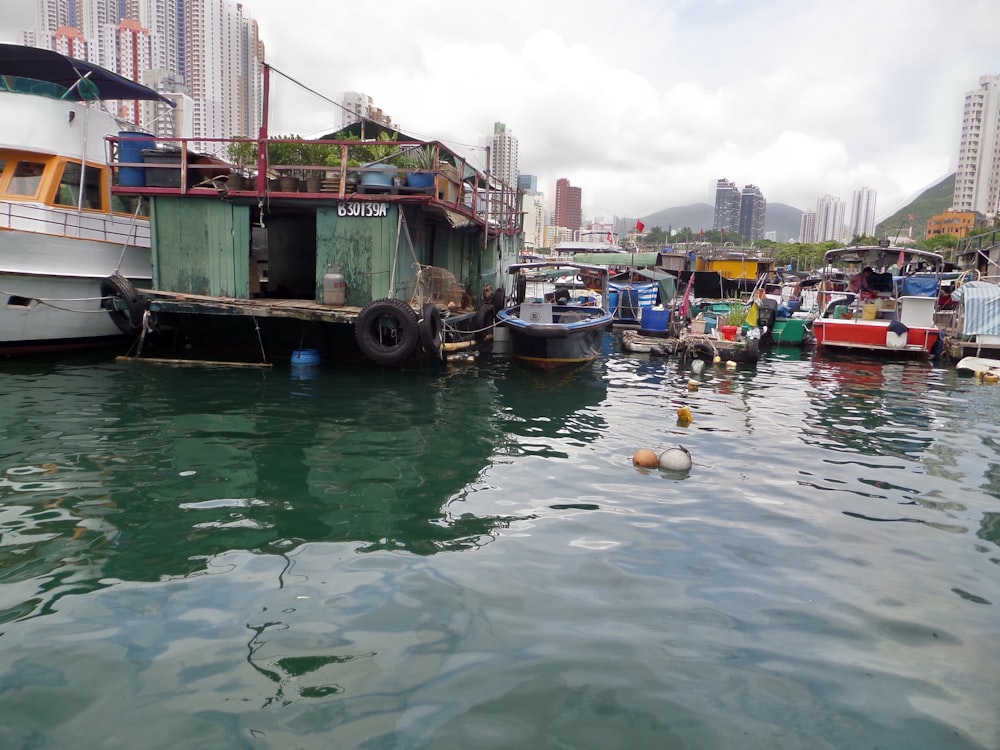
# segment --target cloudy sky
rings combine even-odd
[[[494,121],[504,122],[519,140],[521,172],[538,175],[540,189],[552,196],[556,177],[582,188],[584,218],[645,215],[667,207],[713,201],[717,178],[759,186],[767,200],[809,210],[826,193],[848,200],[855,188],[877,188],[880,219],[955,170],[964,94],[978,86],[979,76],[1000,74],[1000,1],[988,0],[621,0],[614,3],[585,0],[381,0],[377,3],[318,0],[243,0],[244,11],[258,20],[268,62],[280,72],[336,102],[348,90],[365,92],[407,133],[467,148],[480,165]],[[273,82],[272,133],[322,134],[340,125],[336,107],[278,76]],[[17,28],[34,25],[33,0],[7,0],[0,26],[0,39],[15,42]]]

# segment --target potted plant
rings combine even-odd
[[[425,188],[433,187],[434,182],[436,163],[436,150],[434,146],[428,144],[423,146],[412,148],[403,156],[405,167],[409,170],[405,176],[408,187]]]
[[[732,302],[725,318],[726,325],[720,327],[720,331],[728,341],[732,341],[736,339],[737,333],[744,323],[746,319],[748,310],[742,303],[736,302]]]
[[[227,148],[227,154],[230,161],[237,169],[230,174],[230,185],[232,189],[238,190],[245,189],[247,185],[247,181],[251,180],[254,174],[258,159],[257,143],[247,139],[232,141]],[[245,139],[247,136],[238,136],[238,138]]]

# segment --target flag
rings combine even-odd
[[[745,322],[751,327],[756,327],[758,322],[759,308],[757,301],[754,301],[750,307],[745,318]]]
[[[608,232],[607,237],[607,239],[608,243],[613,244],[614,242],[613,236],[611,232]]]
[[[641,234],[644,230],[645,226],[643,222],[641,220],[637,220],[636,225],[636,231]]]
[[[695,274],[692,270],[688,282],[682,301],[679,312],[682,317],[686,317],[688,315],[690,304],[690,296],[692,291]]]
[[[902,272],[905,262],[905,252],[901,249],[898,258],[897,265],[898,271]]]

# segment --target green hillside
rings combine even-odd
[[[925,237],[927,221],[932,217],[942,213],[952,206],[954,192],[955,174],[951,174],[940,182],[924,191],[913,201],[879,223],[876,227],[875,237],[896,237],[897,232],[901,235],[906,235],[910,225],[909,215],[913,213],[913,240],[921,240]]]

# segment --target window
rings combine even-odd
[[[101,169],[94,167],[88,167],[85,171],[84,191],[82,204],[80,200],[81,167],[79,163],[67,162],[64,167],[56,193],[54,202],[58,205],[75,207],[79,206],[90,209],[102,209],[101,190]]]
[[[9,194],[34,197],[37,193],[40,185],[44,168],[44,163],[39,162],[19,161],[15,167],[7,189]]]

